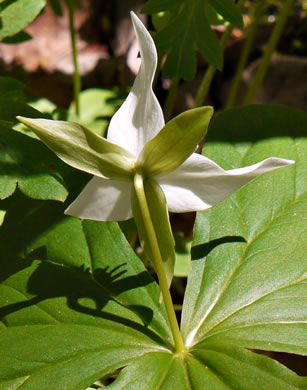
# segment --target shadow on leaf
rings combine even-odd
[[[36,295],[26,300],[12,303],[0,308],[0,321],[6,322],[6,317],[12,314],[39,304],[44,301],[50,300],[50,314],[53,318],[53,307],[57,306],[59,312],[66,312],[72,322],[84,321],[84,315],[98,318],[110,321],[110,327],[112,321],[134,329],[142,333],[163,344],[163,341],[153,332],[148,327],[153,317],[153,310],[143,305],[129,305],[122,302],[119,295],[124,292],[140,287],[144,287],[148,282],[147,272],[119,279],[126,272],[123,264],[112,269],[108,267],[101,269],[97,269],[94,274],[90,274],[89,270],[69,268],[45,261],[41,262],[33,259],[30,263],[26,261],[27,267],[15,267],[16,271],[20,270],[18,278],[27,278],[26,294]],[[142,320],[143,325],[135,321],[132,314],[131,318],[126,318],[120,315],[121,309],[118,313],[102,311],[109,301],[115,302],[136,314]],[[61,298],[66,296],[66,305],[62,305],[58,302],[52,302],[53,299]],[[67,318],[65,313],[63,318]],[[13,263],[19,263],[18,260]],[[23,259],[20,263],[24,263]],[[55,314],[54,318],[57,319]]]
[[[192,247],[191,252],[191,256],[192,260],[199,260],[203,258],[208,256],[212,250],[216,248],[217,246],[228,243],[245,242],[247,241],[242,237],[240,236],[226,236],[221,238],[213,240],[207,243],[199,245]]]

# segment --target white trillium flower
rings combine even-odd
[[[188,111],[171,121],[165,126],[162,110],[152,90],[152,84],[157,64],[157,53],[153,40],[145,27],[135,14],[130,12],[141,54],[141,65],[133,86],[126,100],[113,117],[108,128],[107,140],[77,124],[66,122],[37,119],[19,118],[19,120],[28,126],[64,161],[72,166],[95,175],[77,198],[66,210],[66,214],[86,219],[105,221],[122,221],[133,217],[132,202],[133,176],[136,169],[155,181],[163,191],[169,211],[178,213],[204,210],[220,202],[259,175],[294,163],[294,161],[277,158],[269,158],[251,166],[226,171],[211,160],[193,152],[206,131],[212,112],[210,106]]]
[[[163,190],[169,211],[180,213],[184,212],[204,210],[222,201],[238,189],[259,175],[272,170],[295,163],[293,161],[277,158],[269,158],[259,163],[244,168],[225,171],[214,162],[199,154],[193,153],[183,164],[173,171],[157,174],[154,178]],[[162,110],[152,90],[152,84],[157,64],[157,55],[154,43],[150,35],[142,23],[135,14],[131,13],[133,23],[140,49],[142,62],[132,89],[124,103],[111,120],[108,131],[107,139],[125,149],[135,157],[137,163],[139,156],[147,142],[154,138],[165,125]],[[94,177],[77,198],[64,213],[82,218],[106,221],[111,220],[119,221],[128,219],[133,216],[131,204],[131,191],[132,181],[106,179],[99,177]],[[187,134],[190,128],[186,128]]]
[[[259,175],[294,163],[294,161],[277,158],[271,158],[247,167],[225,171],[214,162],[204,156],[194,153],[198,144],[205,136],[213,111],[212,107],[202,107],[187,111],[165,124],[161,108],[152,90],[152,84],[157,64],[157,54],[153,40],[145,27],[135,14],[131,13],[132,20],[141,54],[141,65],[133,86],[126,100],[111,120],[106,139],[76,123],[41,119],[17,118],[23,123],[32,129],[41,140],[65,162],[73,167],[89,173],[94,176],[77,198],[64,213],[81,218],[102,221],[121,221],[135,217],[142,245],[147,256],[154,262],[154,255],[152,251],[152,235],[145,226],[147,217],[152,220],[153,229],[163,261],[168,285],[171,283],[175,260],[174,241],[169,222],[168,212],[184,212],[205,210],[220,202]],[[140,190],[145,196],[149,214],[145,217],[144,208],[140,202]]]

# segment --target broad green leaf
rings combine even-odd
[[[0,385],[2,390],[11,390],[19,389],[36,390],[44,388],[51,390],[68,389],[83,390],[98,379],[127,365],[131,360],[148,353],[160,354],[161,347],[155,343],[147,336],[125,323],[115,323],[110,326],[110,322],[106,319],[100,321],[95,325],[72,323],[62,323],[57,321],[53,324],[24,325],[0,330],[0,340],[1,344],[0,357]],[[44,306],[38,311],[45,311]]]
[[[82,108],[80,115],[80,122],[85,125],[92,122],[99,117],[111,117],[120,105],[122,99],[120,99],[118,91],[114,90],[100,89],[93,88],[81,92],[80,97],[80,105]],[[73,103],[70,109],[74,111],[74,107]]]
[[[22,102],[26,101],[25,100],[24,89],[25,85],[20,81],[10,77],[0,77],[0,90],[3,101],[1,105],[7,101]],[[3,113],[6,113],[6,110],[3,110],[1,117],[2,120],[2,117]]]
[[[227,20],[231,23],[241,28],[243,27],[243,19],[241,14],[234,2],[233,0],[209,0],[209,2],[214,9]]]
[[[152,180],[144,180],[144,189],[150,215],[155,232],[161,255],[165,265],[165,271],[167,280],[170,286],[174,274],[175,258],[175,245],[170,224],[168,211],[165,197],[162,190],[156,182]],[[144,223],[144,216],[141,209],[135,189],[133,189],[132,204],[135,221],[137,225],[141,243],[144,250],[145,254],[155,268],[154,259],[151,243],[153,239],[149,236]]]
[[[135,359],[125,367],[112,385],[107,387],[111,390],[131,390],[135,389],[150,390],[158,389],[163,390],[202,390],[206,389],[219,390],[274,390],[279,389],[286,390],[303,389],[306,384],[305,380],[271,359],[248,351],[223,344],[216,345],[208,344],[192,351],[185,356],[175,355],[164,353],[147,353]]]
[[[163,71],[164,75],[168,77],[179,76],[187,80],[193,79],[196,72],[196,65],[195,52],[197,49],[209,63],[219,69],[223,67],[223,56],[221,47],[215,34],[211,28],[207,17],[208,13],[208,6],[211,6],[228,21],[241,27],[243,25],[241,14],[232,0],[223,1],[217,0],[192,0],[188,2],[181,0],[174,1],[164,0],[148,0],[141,12],[152,14],[163,12],[168,12],[169,25],[161,24],[162,28],[155,35],[155,40],[159,51],[168,55],[166,61]]]
[[[161,12],[152,14],[152,21],[154,28],[158,31],[162,30],[163,28],[167,27],[171,19],[172,15],[167,11],[163,12]],[[148,11],[147,13],[149,13]]]
[[[178,167],[196,150],[199,143],[204,137],[207,131],[209,123],[213,113],[213,107],[201,107],[195,109],[189,110],[179,115],[167,123],[161,131],[150,141],[145,146],[140,155],[139,160],[145,172],[152,175],[169,172],[174,170]]]
[[[94,131],[103,136],[105,133],[111,117],[119,107],[123,101],[122,96],[119,91],[115,90],[99,89],[94,88],[92,89],[88,89],[80,93],[80,99],[79,103],[81,108],[80,118],[76,118],[79,122],[79,123],[93,131]],[[74,121],[73,116],[75,113],[75,106],[73,102],[68,111],[68,120]]]
[[[56,109],[57,108],[55,104],[49,100],[45,98],[40,98],[30,102],[29,105],[40,112],[44,114],[47,114],[52,115]]]
[[[83,390],[105,375],[111,374],[139,356],[149,353],[169,353],[168,347],[171,337],[163,305],[158,305],[159,289],[142,264],[127,243],[116,223],[104,223],[80,220],[63,216],[63,207],[58,203],[39,202],[25,199],[28,211],[13,231],[13,223],[11,238],[22,237],[22,245],[14,253],[14,246],[7,248],[0,260],[0,343],[0,389],[14,389],[24,382],[23,387],[32,390],[42,388]],[[13,210],[7,212],[4,224],[0,231],[1,248],[7,236],[2,232],[8,229],[14,212],[18,220],[18,214]],[[19,361],[16,365],[16,355]]]
[[[306,259],[307,243],[306,239],[307,187],[307,139],[300,136],[307,134],[307,114],[293,109],[277,106],[253,106],[229,111],[217,117],[210,128],[212,138],[205,144],[205,154],[227,169],[249,165],[270,156],[283,157],[295,160],[297,164],[261,176],[222,203],[207,211],[198,214],[192,251],[192,268],[184,305],[182,326],[187,345],[209,342],[216,343],[225,342],[242,347],[302,354],[307,353],[306,320],[307,308],[306,295]],[[227,143],[228,139],[234,139],[236,144]],[[249,142],[250,137],[254,139],[253,143]]]
[[[184,368],[180,358],[174,359],[173,354],[161,353],[154,353],[150,354],[146,354],[136,359],[130,364],[122,370],[116,382],[108,387],[112,390],[120,390],[125,389],[130,390],[138,388],[146,390],[153,389],[169,390],[176,389],[188,389],[186,381],[184,377]]]
[[[170,0],[167,2],[164,0],[148,0],[145,4],[142,9],[142,13],[146,13],[150,14],[157,13],[165,11],[165,9],[170,9],[174,8],[179,5],[178,4],[178,0]]]
[[[270,390],[281,389],[285,390],[306,389],[306,378],[301,378],[275,361],[264,356],[219,341],[216,343],[205,342],[199,345],[192,350],[191,357],[187,358],[187,364],[188,370],[196,384],[191,388],[198,390],[203,390],[203,384],[207,382],[212,383],[212,389],[255,390]]]
[[[10,98],[6,98],[4,93],[0,98],[0,116],[1,120],[5,120],[6,121],[11,122],[12,125],[18,123],[16,117],[19,115],[25,115],[31,118],[37,118],[43,116],[39,111],[28,105],[19,101],[17,94],[20,94],[16,90],[10,94]],[[15,93],[15,99],[13,96]]]
[[[0,42],[5,38],[14,36],[22,30],[35,19],[46,4],[45,0],[6,0],[1,2],[0,9],[0,16],[1,20],[0,31]]]
[[[174,390],[229,390],[302,390],[306,388],[306,378],[301,378],[275,361],[244,348],[257,348],[267,341],[279,351],[292,340],[294,348],[290,349],[302,353],[298,340],[297,316],[301,315],[296,306],[293,312],[282,313],[295,299],[301,302],[303,285],[294,283],[273,292],[273,299],[265,301],[272,294],[261,295],[274,279],[273,290],[282,279],[286,284],[301,272],[300,253],[305,244],[298,234],[306,226],[300,210],[296,210],[299,227],[293,221],[293,207],[302,206],[301,200],[306,192],[306,146],[305,139],[269,138],[277,129],[273,122],[279,117],[278,129],[280,133],[290,125],[279,107],[236,109],[216,119],[224,127],[243,128],[240,124],[241,118],[248,118],[247,111],[254,111],[249,119],[258,114],[268,138],[252,145],[242,135],[234,145],[224,142],[206,144],[206,153],[226,168],[233,168],[273,154],[283,157],[294,158],[299,164],[260,177],[233,197],[206,213],[199,213],[193,251],[193,268],[185,304],[183,327],[185,333],[191,323],[201,324],[195,336],[201,336],[186,353],[174,353],[170,346],[172,339],[164,307],[158,304],[159,289],[130,247],[116,224],[80,220],[63,216],[64,205],[58,202],[39,201],[28,198],[19,193],[0,203],[1,209],[7,210],[3,224],[0,229],[0,244],[3,254],[0,258],[0,388],[4,390],[74,389],[83,390],[102,377],[115,375],[115,381],[107,387],[111,389]],[[304,114],[291,110],[284,110],[291,118],[293,132],[304,131]],[[283,315],[293,320],[292,329],[286,326],[283,333],[278,321]],[[275,320],[275,339],[266,318],[271,312]],[[261,240],[269,233],[269,245],[265,253],[261,248]],[[244,261],[237,269],[232,266],[246,248]],[[242,307],[242,300],[257,297],[261,299]],[[196,320],[208,310],[212,309],[203,324]],[[278,248],[273,247],[280,228],[283,239],[278,241]],[[213,121],[214,137],[220,137],[219,128]],[[283,260],[291,252],[291,259],[286,265],[287,277]],[[228,271],[226,289],[220,288]],[[262,304],[262,297],[266,305],[254,310],[253,305]],[[276,208],[266,211],[273,199]],[[259,329],[263,320],[266,326],[260,334]],[[248,131],[258,127],[253,123],[247,127]],[[296,184],[295,191],[288,185],[289,181]],[[247,328],[243,338],[237,333]],[[261,224],[264,212],[266,230]],[[302,345],[306,334],[300,331]],[[233,222],[234,235],[229,234]],[[248,332],[250,318],[253,329]],[[298,244],[293,248],[294,235]],[[215,212],[218,219],[210,219]],[[215,301],[214,293],[221,293]],[[240,209],[243,203],[250,206]],[[231,207],[224,209],[227,201]],[[197,311],[193,310],[202,300]],[[296,126],[300,122],[300,131]]]
[[[33,130],[36,135],[61,159],[66,163],[73,167],[99,177],[122,178],[127,179],[132,169],[132,164],[134,157],[124,149],[117,145],[110,142],[79,124],[71,122],[18,117],[19,121]]]
[[[32,36],[26,32],[24,31],[20,31],[20,32],[14,35],[3,39],[2,42],[2,43],[9,44],[15,44],[22,43],[28,41],[32,39]]]
[[[167,344],[171,339],[163,306],[158,305],[159,295],[159,290],[153,280],[146,271],[142,263],[129,246],[116,223],[104,223],[89,221],[82,222],[78,219],[64,216],[65,205],[55,202],[41,202],[17,197],[14,203],[19,210],[9,207],[3,224],[0,230],[0,244],[8,258],[3,257],[1,269],[3,274],[15,272],[18,261],[13,259],[22,258],[25,266],[32,261],[26,259],[36,259],[41,261],[37,278],[33,277],[33,289],[28,283],[28,288],[31,293],[45,295],[58,296],[57,288],[53,291],[54,277],[48,278],[48,268],[55,276],[59,269],[63,270],[63,285],[58,284],[60,294],[65,293],[65,275],[73,275],[78,279],[84,280],[91,290],[97,291],[97,305],[103,305],[109,300],[115,301],[142,324],[146,323],[156,334],[161,334]],[[74,288],[77,295],[81,287],[77,287],[67,280],[73,294]],[[69,316],[69,308],[62,307],[63,316]],[[20,318],[16,312],[17,317],[23,321],[25,314],[20,313]],[[12,259],[9,264],[5,265],[7,258]],[[28,318],[31,324],[31,310]],[[58,278],[62,277],[60,272]],[[7,321],[12,317],[8,316]]]
[[[63,16],[63,11],[61,5],[60,0],[50,0],[50,4],[52,8],[52,9],[55,14],[56,15],[60,17]]]
[[[183,235],[178,233],[174,235],[174,236],[176,244],[175,248],[176,252],[176,259],[174,271],[174,276],[179,277],[187,277],[190,271],[191,267],[191,249],[192,241],[190,240],[186,242],[184,239]]]
[[[218,13],[216,11],[210,4],[211,3],[206,3],[205,10],[207,19],[210,25],[217,25],[226,24],[226,23],[222,16]]]
[[[26,195],[32,198],[39,199],[52,199],[62,201],[66,199],[68,193],[59,170],[63,165],[54,154],[47,150],[39,141],[0,125],[0,132],[1,136],[0,143],[0,199],[6,198],[14,193],[17,187]]]

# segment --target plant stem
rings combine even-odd
[[[75,111],[77,116],[80,116],[80,106],[79,97],[81,89],[81,79],[79,71],[78,60],[78,53],[76,45],[76,35],[74,23],[74,6],[71,0],[67,1],[69,17],[69,24],[71,40],[72,50],[74,69],[74,78],[73,76],[74,84],[74,95]]]
[[[285,0],[283,7],[275,26],[263,56],[260,64],[253,79],[245,98],[243,104],[245,105],[252,104],[257,96],[259,89],[261,86],[267,72],[271,59],[273,53],[276,48],[280,38],[290,12],[292,6],[295,0]]]
[[[195,108],[203,105],[206,98],[214,76],[216,71],[217,70],[215,66],[211,65],[209,65],[197,94],[194,105]],[[220,42],[223,49],[224,49],[231,36],[233,25],[229,24],[223,34]],[[245,0],[240,0],[237,5],[240,11],[244,6]]]
[[[156,71],[154,77],[154,79],[152,85],[152,89],[155,90],[159,76],[164,58],[165,57],[158,54],[158,58]]]
[[[243,72],[248,60],[252,47],[255,37],[258,26],[262,17],[266,0],[257,0],[255,8],[254,15],[251,26],[248,33],[246,42],[242,51],[239,62],[234,79],[233,80],[231,88],[225,107],[225,109],[230,109],[235,103],[238,91],[242,77]]]
[[[213,65],[209,65],[202,82],[195,100],[194,107],[195,108],[202,106],[208,94],[209,89],[216,71],[216,69]]]
[[[170,293],[164,268],[164,265],[159,246],[148,205],[144,188],[143,177],[141,173],[136,172],[134,176],[134,186],[136,194],[147,235],[150,239],[151,250],[154,258],[152,260],[158,277],[159,283],[171,328],[174,340],[176,352],[181,353],[185,351],[185,349],[178,323],[175,312],[174,307]]]
[[[171,83],[168,93],[167,99],[165,104],[164,113],[165,122],[167,122],[171,117],[174,107],[176,99],[178,89],[179,81],[180,78],[178,76],[174,76],[171,81]]]

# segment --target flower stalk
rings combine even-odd
[[[142,173],[136,172],[134,176],[134,188],[140,210],[147,236],[150,237],[149,243],[151,247],[151,251],[153,258],[151,259],[158,277],[160,289],[162,294],[174,340],[175,346],[176,353],[182,353],[185,349],[178,323],[167,280],[162,257],[160,251],[158,241],[152,220],[146,197],[144,186],[144,179]]]

